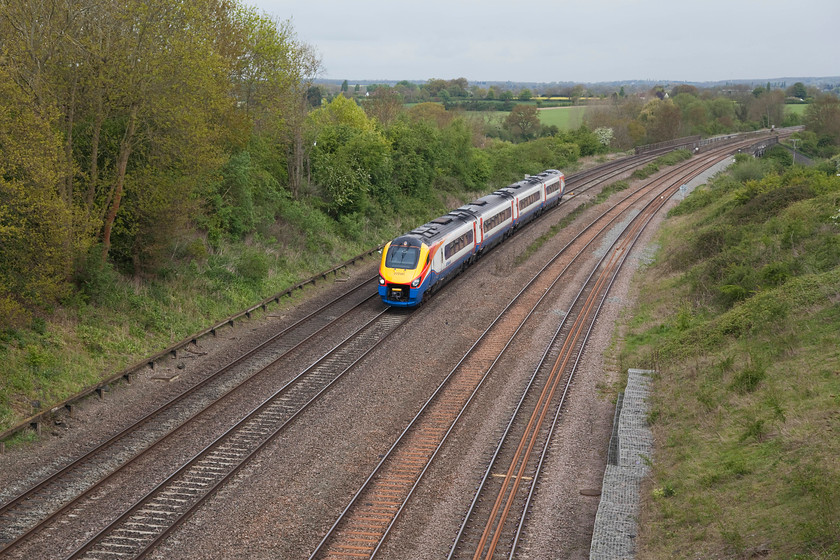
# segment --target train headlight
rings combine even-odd
[[[385,285],[386,282],[384,278],[380,275],[379,278],[379,284],[381,285]]]
[[[416,288],[418,287],[421,281],[421,279],[420,277],[416,277],[411,283],[411,287]]]

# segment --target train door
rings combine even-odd
[[[477,222],[473,221],[472,228],[473,226],[473,253],[474,255],[477,251],[480,245],[480,240],[478,234],[477,230],[476,232]]]

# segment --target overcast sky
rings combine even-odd
[[[415,80],[467,78],[471,83],[485,81],[546,82],[584,82],[644,80],[669,81],[704,81],[836,76],[840,75],[840,0],[698,0],[694,2],[653,0],[427,0],[408,2],[397,0],[242,0],[279,20],[291,20],[300,40],[314,46],[322,58],[325,78],[355,80]]]

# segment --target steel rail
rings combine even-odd
[[[398,313],[386,308],[380,311],[376,316],[360,327],[349,337],[334,347],[328,354],[317,360],[287,384],[269,397],[265,401],[217,438],[166,479],[160,483],[117,518],[69,555],[68,559],[79,558],[120,528],[122,524],[138,512],[142,507],[146,506],[165,489],[225,443],[240,433],[252,423],[259,420],[259,415],[267,411],[292,389],[309,380],[309,374],[355,340],[364,332],[382,322],[383,317],[397,319],[397,324],[401,324],[408,315]],[[273,426],[270,434],[259,444],[247,451],[246,455],[235,460],[235,466],[221,478],[212,483],[211,487],[203,490],[202,496],[185,511],[176,513],[177,519],[153,538],[133,557],[142,558],[149,552],[164,538],[185,521],[208,499],[220,489],[260,451],[273,440],[294,420],[315,402],[362,359],[386,340],[396,330],[396,326],[389,326],[386,334],[378,338],[376,343],[366,349],[341,371],[333,374],[333,378],[321,387],[281,423]]]
[[[249,384],[254,381],[261,375],[276,367],[278,363],[295,350],[310,342],[310,338],[330,328],[377,296],[373,294],[342,313],[303,339],[273,358],[271,362],[253,372],[236,384],[217,396],[214,400],[183,419],[181,423],[163,436],[142,449],[109,473],[105,477],[100,479],[44,518],[10,541],[0,551],[1,556],[18,547],[29,538],[46,527],[63,513],[106,484],[126,469],[146,456],[183,431],[193,427],[194,423],[213,409],[226,403],[228,398],[238,391],[246,389]]]
[[[479,541],[474,558],[481,557],[489,537],[490,539],[487,556],[491,557],[497,545],[501,532],[498,528],[504,524],[512,504],[512,498],[516,493],[521,482],[539,430],[542,424],[560,378],[557,372],[566,368],[569,353],[576,345],[582,328],[589,319],[593,304],[599,296],[605,274],[611,270],[612,260],[618,240],[615,240],[602,258],[592,267],[592,271],[567,312],[561,324],[561,328],[572,315],[576,318],[566,337],[553,367],[532,411],[522,437],[511,461],[492,509],[487,523]],[[607,268],[599,275],[578,312],[573,312],[580,302],[581,297],[588,289],[593,276],[607,259]],[[561,330],[558,329],[554,339],[549,345],[553,344]],[[504,438],[497,449],[497,455],[503,444]],[[498,513],[500,518],[493,529]],[[512,481],[512,486],[508,494],[508,488]],[[518,465],[518,472],[513,474]],[[499,511],[504,504],[504,509]]]
[[[702,163],[697,170],[690,169],[686,174],[685,165],[678,170],[682,175],[677,178],[676,172],[667,174],[664,178],[657,181],[674,181],[674,184],[654,194],[654,198],[646,204],[646,208],[656,206],[648,215],[645,221],[638,219],[644,215],[644,211],[635,217],[622,234],[626,240],[628,235],[634,236],[633,244],[642,228],[646,226],[650,219],[666,201],[660,199],[663,193],[673,189],[669,197],[678,189],[678,184],[690,179],[702,172],[706,168],[713,166],[716,162],[730,156],[727,154],[713,160],[707,156],[702,159],[711,161]],[[493,457],[453,545],[449,557],[453,556],[461,539],[481,493],[497,460],[506,439],[537,374],[542,367],[549,352],[563,328],[567,319],[573,312],[574,303],[550,341],[517,407]],[[580,313],[571,330],[574,335],[571,343],[568,335],[552,370],[549,381],[544,387],[539,401],[533,412],[526,431],[526,435],[532,435],[529,441],[529,457],[536,442],[536,431],[532,431],[532,425],[536,420],[539,424],[544,421],[547,405],[551,402],[558,377],[547,399],[545,391],[559,366],[560,358],[567,355],[562,364],[561,374],[567,367],[570,353],[575,346],[582,331],[583,323],[578,327],[579,320],[584,316]],[[587,299],[584,310],[592,310],[595,300],[600,299],[598,306],[594,311],[600,310],[601,305],[629,251],[624,242],[616,239],[608,253],[611,257],[606,270],[602,272],[593,290]],[[497,514],[510,481],[514,480],[514,486],[509,495],[513,496],[517,491],[523,475],[526,462],[520,455],[527,439],[524,435],[509,468],[489,519],[475,555],[476,559],[482,552],[485,544],[491,530],[491,525]],[[595,323],[594,317],[591,321],[578,351],[578,360],[582,353],[585,343]],[[492,556],[502,531],[498,530],[494,534],[488,553],[488,558]],[[506,503],[501,519],[495,527],[501,528],[512,504],[511,498]],[[554,425],[553,423],[549,435],[545,441],[545,446],[538,465],[540,469]],[[603,264],[606,254],[594,268],[586,284],[590,281],[594,272]],[[526,506],[530,503],[530,498],[536,485],[534,476]],[[607,273],[612,274],[606,287],[602,290],[604,284],[602,279],[607,278]],[[622,255],[620,261],[613,261],[612,256],[619,253]],[[519,472],[513,476],[514,466],[520,464]],[[539,417],[535,417],[536,411],[543,407]],[[587,286],[583,287],[576,298],[580,297]],[[524,513],[522,514],[519,527],[524,523]],[[515,540],[518,540],[520,529],[516,533]],[[563,399],[568,390],[568,384]],[[571,375],[568,382],[571,383]],[[559,415],[559,409],[555,417]],[[616,245],[620,246],[614,250]],[[637,226],[632,224],[641,224]],[[600,292],[600,298],[597,297]]]
[[[525,472],[556,391],[587,323],[592,326],[595,320],[593,313],[596,301],[601,300],[607,295],[603,290],[608,278],[618,272],[615,257],[621,250],[621,244],[617,239],[611,246],[608,252],[592,270],[598,270],[607,259],[605,267],[598,276],[581,308],[575,316],[575,320],[552,367],[547,384],[543,388],[529,419],[523,435],[511,461],[486,525],[473,558],[477,559],[483,556],[485,544],[488,544],[486,558],[492,558],[502,534],[502,529],[509,515],[519,488],[525,476]],[[569,314],[574,312],[570,309]]]
[[[561,410],[569,391],[573,376],[577,369],[586,344],[595,325],[594,320],[587,331],[578,353],[558,405],[550,429],[548,433],[535,470],[534,481],[539,480],[543,465],[548,452],[549,445],[560,417]],[[657,208],[649,215],[644,224],[634,236],[630,243],[625,244],[625,248],[622,252],[622,258],[617,270],[610,280],[604,294],[595,313],[599,314],[605,300],[617,276],[618,269],[622,267],[630,252],[635,246],[639,238],[653,218],[676,192],[677,188],[664,199],[660,200]],[[513,560],[524,527],[527,514],[537,486],[534,482],[530,487],[519,523],[513,539],[509,560]],[[686,180],[694,179],[690,177]]]
[[[13,509],[19,508],[49,486],[59,483],[61,478],[68,476],[73,471],[90,463],[96,454],[101,453],[139,430],[212,382],[222,379],[223,375],[248,359],[256,355],[296,329],[375,281],[375,277],[364,281],[329,301],[310,313],[296,321],[246,353],[233,360],[172,398],[116,434],[50,475],[0,507],[0,518],[9,516]],[[14,537],[0,548],[0,555],[15,547],[18,542],[33,530],[31,526],[25,533]],[[361,302],[309,335],[317,334],[337,321],[346,314],[374,297],[369,296]],[[240,381],[232,390],[251,380],[257,372]],[[285,355],[301,345],[305,338],[283,353]]]

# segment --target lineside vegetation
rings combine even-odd
[[[657,370],[648,417],[656,439],[652,478],[646,483],[640,526],[640,558],[840,558],[840,390],[840,181],[832,164],[813,169],[790,165],[790,154],[777,147],[763,161],[740,155],[732,169],[694,192],[673,210],[659,238],[661,245],[655,263],[638,274],[641,296],[626,322],[620,358],[621,368],[644,367]]]

